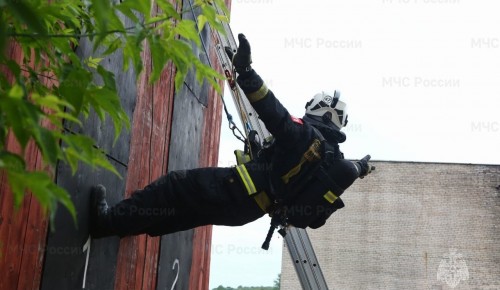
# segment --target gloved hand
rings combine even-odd
[[[374,170],[375,170],[375,166],[370,165],[368,161],[369,161],[371,157],[370,155],[366,155],[365,157],[360,160],[355,162],[356,167],[358,168],[359,174],[359,178],[363,179],[366,176]]]
[[[252,61],[251,56],[251,50],[250,45],[244,34],[238,34],[239,46],[237,49],[236,54],[232,51],[230,47],[224,47],[227,54],[232,61],[237,73],[241,76],[244,76],[252,71],[251,65]]]

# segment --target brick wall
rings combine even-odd
[[[453,289],[500,289],[500,188],[500,166],[483,165],[398,162],[374,162],[378,169],[368,178],[358,181],[342,195],[346,207],[336,212],[322,228],[308,231],[324,274],[330,289]],[[283,256],[281,289],[300,289],[300,285],[285,245]],[[438,271],[441,265],[442,273],[450,272],[446,266],[452,264],[451,257],[455,257],[455,269],[467,269],[469,277],[458,284],[438,280]]]

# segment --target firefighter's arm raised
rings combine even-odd
[[[244,92],[261,119],[264,123],[269,131],[277,140],[281,140],[287,142],[294,142],[298,135],[297,131],[301,129],[296,120],[292,118],[287,110],[267,87],[262,79],[251,66],[252,61],[249,42],[243,34],[238,34],[239,46],[235,55],[230,49],[226,48],[226,52],[232,60],[234,66],[238,74],[237,81],[240,87]]]

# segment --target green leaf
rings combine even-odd
[[[224,15],[220,15],[225,17],[228,23],[230,22],[230,12],[227,7],[224,0],[215,0],[215,4],[221,9]]]
[[[41,35],[45,35],[46,31],[45,26],[43,22],[40,18],[40,14],[37,13],[34,8],[30,6],[28,1],[6,1],[7,5],[15,16],[25,23],[29,29],[34,31]]]
[[[142,49],[142,43],[147,36],[151,33],[151,29],[145,26],[137,24],[135,28],[135,44],[139,49],[139,53]]]
[[[133,22],[136,23],[140,21],[129,6],[125,4],[124,6],[125,1],[124,3],[123,1],[120,5],[114,7],[121,12]],[[141,1],[136,1],[139,2]]]
[[[39,109],[29,102],[23,99],[5,98],[0,98],[0,111],[3,111],[5,119],[4,120],[8,128],[10,126],[22,148],[24,149],[30,137],[32,128],[34,126],[38,126],[38,123],[41,112]]]
[[[179,71],[178,71],[175,76],[175,87],[176,91],[180,91],[182,87],[184,80],[187,74],[188,73],[182,73]]]
[[[75,123],[80,126],[82,126],[83,125],[81,121],[77,118],[70,114],[60,111],[62,112],[57,112],[48,116],[49,117],[54,117],[60,119],[61,119]],[[54,120],[52,121],[54,125],[58,125],[58,123],[60,124],[63,122],[59,122],[56,120]]]
[[[201,41],[197,31],[195,22],[190,20],[181,20],[174,29],[174,32],[187,39],[195,42],[195,43],[198,47],[201,46]]]
[[[53,132],[43,127],[33,127],[33,135],[35,142],[40,150],[45,161],[50,164],[54,166],[56,165],[58,159],[61,155],[59,146],[58,139],[54,137]]]
[[[67,145],[63,150],[66,155],[66,159],[72,168],[72,171],[76,169],[78,160],[83,162],[93,167],[99,166],[112,172],[121,178],[120,174],[118,172],[110,162],[108,161],[106,156],[101,150],[97,149],[94,143],[94,140],[86,136],[80,135],[75,135],[71,134],[69,135],[65,135],[61,138],[64,140],[64,144]]]
[[[24,181],[26,185],[31,191],[38,199],[44,207],[50,207],[51,201],[51,194],[48,187],[52,180],[45,172],[28,172],[24,174],[25,176]]]
[[[196,58],[193,53],[191,46],[184,41],[179,39],[174,39],[168,42],[168,45],[163,45],[171,57],[175,65],[178,70],[183,72],[187,72],[192,65],[192,61]]]
[[[65,159],[70,166],[73,175],[75,174],[78,168],[78,164],[79,158],[78,159],[79,154],[74,148],[68,147],[70,148],[64,148],[63,151],[65,155]]]
[[[98,34],[94,41],[93,48],[95,52],[99,46],[104,42],[107,37],[113,37],[112,31],[120,31],[126,33],[122,22],[119,17],[115,13],[115,9],[111,8],[110,1],[96,0],[91,0],[91,9],[93,13],[96,30]]]
[[[224,22],[229,23],[229,18],[227,16],[223,15],[216,15],[216,19],[220,21],[220,22]]]
[[[168,55],[163,47],[160,43],[157,37],[150,37],[148,39],[151,55],[153,67],[150,77],[150,84],[158,80],[164,67],[169,59]]]
[[[205,15],[201,14],[200,15],[199,14],[197,18],[198,20],[198,29],[199,31],[203,30],[204,27],[207,21],[207,19]]]
[[[0,60],[2,60],[5,56],[4,51],[7,44],[7,25],[4,25],[4,23],[7,23],[4,16],[4,13],[0,12],[0,23],[2,23],[2,25],[0,25]]]
[[[65,107],[69,109],[70,110],[74,110],[74,108],[71,103],[65,100],[61,99],[54,95],[50,94],[42,97],[38,94],[34,93],[31,96],[31,100],[36,104],[56,111],[58,112],[60,111]]]
[[[176,20],[180,20],[181,18],[180,14],[176,11],[175,7],[167,0],[160,0],[156,1],[157,5],[161,8],[162,11],[166,16],[175,18]]]
[[[18,207],[20,206],[23,200],[24,196],[24,191],[26,186],[24,180],[25,178],[25,174],[16,172],[17,171],[7,171],[7,176],[12,193],[13,193],[14,203],[15,206]],[[44,205],[41,202],[42,206]]]
[[[101,167],[113,173],[118,177],[121,179],[122,179],[122,177],[113,165],[108,161],[107,157],[103,154],[96,154],[94,157],[94,159],[92,161],[94,165]]]
[[[142,69],[142,62],[141,53],[140,55],[141,50],[137,49],[138,48],[137,43],[137,38],[132,36],[127,36],[126,38],[125,36],[126,42],[123,49],[123,69],[124,71],[128,70],[128,69],[130,62],[132,63],[135,70],[136,76],[138,77]]]
[[[195,64],[197,81],[202,84],[203,79],[206,79],[218,93],[222,93],[222,91],[219,84],[217,80],[221,80],[225,78],[225,77],[209,66],[204,64],[200,61],[196,59]]]
[[[95,58],[91,56],[88,57],[88,58],[84,60],[84,62],[88,67],[96,69],[101,61],[104,59],[102,58]]]
[[[106,88],[95,88],[88,91],[86,97],[94,108],[94,109],[98,110],[102,110],[106,112],[111,118],[115,129],[115,133],[114,142],[118,139],[124,124],[128,130],[130,127],[129,119],[127,115],[123,110],[120,104],[119,97],[116,91],[111,90]]]
[[[14,171],[22,171],[24,170],[26,166],[23,158],[20,156],[16,154],[6,151],[0,151],[0,168],[2,168]]]
[[[59,37],[61,38],[50,38],[50,44],[54,46],[55,48],[55,52],[57,53],[61,53],[65,55],[69,55],[73,53],[74,53],[67,38]],[[61,57],[58,57],[58,61],[62,61]],[[78,60],[79,64],[82,61]]]
[[[139,22],[139,21],[136,16],[135,16],[131,10],[134,10],[141,13],[145,17],[145,21],[148,21],[149,17],[151,13],[151,1],[137,0],[125,0],[119,5],[115,7],[118,9],[126,15],[134,22]],[[128,11],[126,12],[123,11]]]
[[[49,185],[49,189],[52,193],[52,194],[56,199],[59,202],[64,206],[65,206],[71,215],[75,223],[75,226],[77,226],[77,213],[74,205],[69,194],[66,190],[61,187],[60,187],[53,183]]]
[[[212,28],[216,29],[218,31],[224,31],[224,28],[220,22],[217,18],[217,14],[215,8],[211,6],[206,5],[201,8],[202,9],[202,13],[207,19]]]
[[[103,45],[106,49],[103,53],[102,55],[105,56],[111,54],[121,47],[122,45],[122,41],[120,37],[112,36],[109,37],[104,40]]]
[[[21,72],[20,65],[11,59],[10,59],[5,62],[5,63],[7,67],[8,67],[12,74],[16,79],[19,79]]]
[[[21,203],[26,189],[30,190],[40,203],[43,208],[51,213],[51,224],[54,224],[55,211],[57,207],[57,203],[59,202],[67,208],[73,219],[76,225],[76,210],[72,201],[68,193],[62,188],[56,185],[50,176],[46,172],[36,171],[34,172],[9,172],[8,177],[13,189],[15,198],[15,202],[18,207]]]
[[[103,66],[99,65],[98,67],[97,65],[97,70],[100,76],[102,77],[105,87],[111,90],[116,91],[116,83],[114,73],[105,69]]]
[[[22,87],[18,84],[17,83],[13,85],[9,91],[8,96],[15,99],[22,99],[24,95],[24,91]]]
[[[67,77],[64,79],[59,87],[59,92],[61,96],[73,106],[75,115],[78,115],[80,112],[84,103],[84,99],[85,93],[89,84],[92,80],[92,76],[91,73],[83,69],[78,68],[70,71]]]
[[[108,28],[109,21],[109,17],[111,13],[111,10],[110,1],[96,0],[91,0],[91,9],[94,17],[95,23],[99,32],[103,32],[107,30]]]

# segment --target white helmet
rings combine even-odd
[[[340,96],[340,91],[335,90],[333,94],[328,92],[322,92],[315,95],[312,100],[307,103],[305,107],[306,109],[306,115],[312,116],[316,116],[320,117],[325,121],[331,121],[339,129],[347,125],[347,106],[345,102],[339,100]]]

